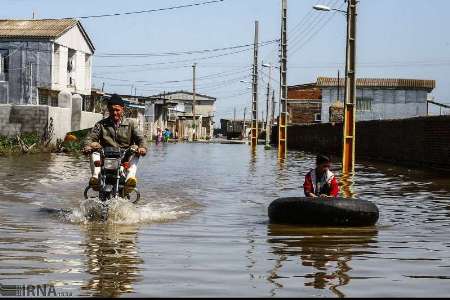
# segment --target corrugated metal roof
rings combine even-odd
[[[20,38],[24,37],[35,38],[55,38],[59,37],[67,31],[74,26],[78,24],[79,21],[75,19],[39,19],[35,20],[0,20],[0,37],[5,38]]]
[[[423,89],[428,91],[432,91],[435,87],[435,80],[404,79],[382,78],[357,78],[357,87],[371,87],[405,89]],[[317,86],[322,87],[338,87],[338,79],[329,77],[318,77],[317,82]],[[340,79],[339,85],[343,87],[345,86],[345,78]]]

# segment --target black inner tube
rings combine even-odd
[[[377,206],[370,201],[353,199],[339,198],[318,198],[296,197],[290,197],[286,198],[281,198],[277,199],[271,203],[268,209],[269,218],[272,223],[291,224],[319,226],[372,226],[378,221],[379,213]]]

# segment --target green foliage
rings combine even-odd
[[[19,153],[23,151],[17,138],[18,137],[12,137],[0,136],[0,155],[4,155],[8,154]],[[42,151],[45,147],[44,148],[43,142],[40,136],[36,133],[27,133],[18,135],[26,146],[30,147],[34,145],[30,150],[30,153],[38,152]]]
[[[37,144],[41,143],[41,137],[36,133],[23,133],[25,134],[21,134],[20,137],[24,143],[28,145]]]
[[[0,136],[0,154],[4,154],[10,152],[12,152],[17,146],[18,148],[18,142],[16,138],[8,137],[4,136]]]

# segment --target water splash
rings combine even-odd
[[[148,203],[144,205],[137,205],[133,204],[126,199],[121,198],[117,198],[102,202],[97,198],[91,198],[86,200],[81,201],[80,206],[69,212],[64,212],[60,214],[60,219],[66,222],[78,224],[84,224],[94,222],[101,222],[119,224],[157,223],[160,223],[178,219],[193,214],[194,205],[185,205],[175,202],[162,203],[154,202]],[[107,220],[101,218],[107,214]]]

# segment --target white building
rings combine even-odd
[[[358,121],[371,120],[394,119],[398,119],[415,117],[427,115],[427,99],[428,95],[435,87],[435,80],[429,80],[407,79],[385,78],[358,78],[356,92],[356,117]],[[322,97],[321,114],[321,118],[322,122],[329,122],[329,110],[331,105],[337,101],[344,102],[344,92],[345,80],[341,79],[338,85],[338,78],[319,77],[316,84],[321,90]],[[338,86],[339,86],[339,100],[338,97]]]
[[[57,95],[59,91],[67,91],[73,94],[79,94],[84,98],[91,95],[92,59],[95,49],[91,40],[79,21],[75,19],[44,19],[36,20],[0,20],[0,103],[9,104],[47,104],[53,106],[58,106]]]
[[[0,135],[13,136],[23,133],[36,133],[42,136],[52,136],[53,140],[64,137],[67,132],[89,128],[102,118],[101,114],[83,111],[83,107],[91,96],[92,59],[95,49],[92,42],[80,22],[74,19],[43,19],[39,20],[0,20]]]
[[[193,132],[193,93],[186,91],[177,91],[151,96],[146,102],[146,111],[145,116],[148,122],[153,123],[153,132],[159,127],[163,129],[167,127],[173,132],[177,132],[180,138],[191,139]],[[202,139],[205,138],[212,138],[213,134],[213,120],[215,112],[215,106],[216,98],[209,96],[196,93],[195,117],[197,126],[197,137]]]

